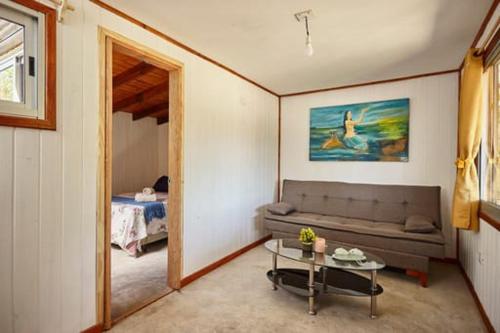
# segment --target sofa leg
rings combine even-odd
[[[423,272],[420,272],[412,270],[406,270],[406,275],[418,278],[422,287],[427,287],[428,278],[428,274]]]

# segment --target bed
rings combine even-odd
[[[135,202],[134,197],[135,193],[127,193],[118,195],[112,197],[111,217],[111,243],[119,246],[130,255],[137,256],[143,249],[144,245],[163,239],[167,239],[167,204],[168,194],[165,192],[156,192],[157,202]]]

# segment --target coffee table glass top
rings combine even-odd
[[[317,266],[350,270],[365,270],[369,271],[381,269],[385,267],[385,262],[379,257],[369,253],[364,252],[366,259],[361,261],[343,261],[335,259],[330,255],[340,246],[336,246],[331,243],[327,243],[327,247],[324,254],[312,252],[304,252],[302,249],[302,245],[298,239],[273,239],[266,242],[265,246],[267,250],[278,255],[289,259],[308,264],[313,264]],[[347,247],[341,246],[347,250],[351,250]]]

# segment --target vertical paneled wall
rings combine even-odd
[[[95,249],[95,232],[83,234],[84,217],[92,217],[91,225],[95,231],[95,201],[91,204],[89,214],[84,214],[82,207],[85,203],[84,166],[83,153],[85,145],[83,138],[83,77],[82,66],[83,56],[81,36],[82,28],[82,16],[79,3],[75,3],[79,12],[67,21],[71,24],[62,28],[58,26],[58,45],[66,45],[57,49],[58,65],[58,103],[58,131],[43,131],[18,128],[0,127],[0,208],[4,213],[0,219],[1,227],[6,231],[1,233],[2,253],[0,257],[1,279],[0,291],[2,302],[0,309],[0,332],[78,332],[84,324],[93,323],[95,316],[95,298],[87,292],[96,284],[85,272],[92,271],[91,276],[95,279],[95,258],[84,268],[89,255],[85,242],[89,239]],[[90,298],[90,302],[84,305],[88,308],[83,311],[83,297]],[[95,181],[88,188],[95,192]]]
[[[4,127],[0,127],[0,210],[4,213],[0,219],[1,227],[5,232],[1,233],[2,254],[0,258],[1,274],[0,297],[3,301],[0,310],[0,332],[68,332],[78,330],[81,316],[81,291],[82,265],[81,259],[82,185],[82,139],[81,104],[59,99],[58,108],[66,110],[58,114],[59,128],[58,132]],[[61,94],[68,93],[73,100],[81,101],[81,75],[69,72],[58,71],[59,84],[64,80],[69,84],[65,87],[58,85]],[[73,59],[60,59],[59,66],[69,69]],[[66,38],[59,36],[59,42]],[[68,75],[76,75],[74,80]],[[68,320],[62,321],[64,315]]]
[[[282,98],[282,122],[281,131],[282,135],[281,172],[282,179],[323,180],[342,181],[360,183],[423,185],[441,185],[441,200],[443,227],[446,243],[446,256],[455,257],[454,231],[450,222],[451,200],[454,185],[458,97],[458,73],[447,74],[389,83],[366,86],[292,97]],[[409,162],[355,162],[309,161],[309,108],[393,99],[410,98],[409,155]]]
[[[168,139],[165,130],[160,131],[156,118],[148,117],[134,121],[131,113],[119,112],[113,113],[113,172],[112,191],[113,195],[124,193],[141,191],[145,187],[152,187],[160,173],[160,168],[166,169],[159,163],[167,160],[168,150]]]
[[[0,268],[0,333],[77,332],[96,323],[95,297],[96,289],[96,230],[99,92],[98,26],[103,26],[179,60],[185,64],[184,195],[184,275],[191,273],[252,242],[263,236],[260,213],[263,205],[274,200],[277,181],[277,98],[217,67],[84,0],[72,0],[76,11],[67,13],[64,24],[58,24],[58,131],[45,131],[0,127]]]
[[[480,232],[464,231],[460,231],[460,261],[463,267],[472,283],[479,298],[491,322],[497,332],[500,332],[500,232],[486,222],[481,219],[480,226]]]
[[[167,174],[168,177],[168,141],[169,131],[168,123],[166,123],[158,126],[158,172],[156,176],[157,178]]]

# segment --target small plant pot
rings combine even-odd
[[[302,243],[302,250],[305,252],[312,252],[313,247],[313,243]]]
[[[308,259],[312,259],[313,257],[313,252],[309,251],[302,250],[302,258]]]

